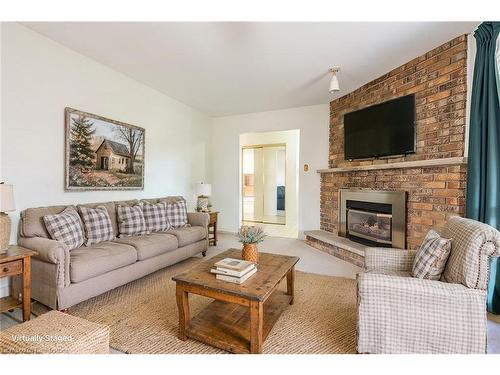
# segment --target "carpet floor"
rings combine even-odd
[[[177,339],[178,319],[175,295],[175,284],[170,278],[199,262],[201,258],[191,258],[185,261],[159,271],[70,308],[69,313],[97,323],[107,324],[110,328],[110,346],[123,352],[137,354],[193,354],[224,353],[224,351],[191,339],[184,341]],[[302,353],[315,354],[338,354],[355,353],[356,337],[356,299],[355,280],[350,279],[297,272],[295,282],[295,302],[285,310],[264,343],[264,353],[275,354],[298,354]],[[192,318],[212,300],[199,296],[190,295],[190,305]],[[285,290],[286,282],[279,286]]]

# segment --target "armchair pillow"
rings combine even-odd
[[[79,211],[83,222],[87,238],[85,245],[89,246],[100,242],[114,240],[114,235],[111,220],[107,210],[105,206],[100,205],[94,208],[82,206],[78,206]]]
[[[446,263],[450,254],[451,246],[451,239],[442,238],[436,231],[430,230],[427,234],[422,243],[422,244],[416,254],[412,271],[412,276],[418,278],[422,279],[439,280],[445,268]]]
[[[143,212],[142,204],[131,206],[119,205],[116,207],[119,235],[119,237],[123,237],[135,235],[142,235],[149,234]]]
[[[169,223],[172,228],[179,228],[189,226],[188,223],[187,211],[186,202],[183,200],[176,202],[166,202],[166,207],[167,219]]]
[[[166,231],[171,229],[170,225],[167,219],[167,210],[165,202],[155,203],[144,202],[142,208],[143,213],[146,224],[147,230],[150,232],[157,232]]]
[[[67,207],[64,211],[59,214],[46,215],[42,217],[51,239],[64,243],[70,251],[71,250],[80,247],[84,242],[84,234],[80,217],[77,211],[72,207]]]

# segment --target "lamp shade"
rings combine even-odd
[[[196,187],[196,195],[199,196],[211,196],[211,184],[199,183],[198,183]]]
[[[0,212],[4,212],[15,211],[15,207],[13,189],[13,185],[9,184],[5,184],[1,183],[0,186]]]

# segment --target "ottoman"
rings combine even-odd
[[[57,311],[52,311],[38,317],[23,323],[17,325],[0,332],[0,353],[5,354],[48,354],[55,353],[82,354],[109,354],[109,327],[104,325],[93,323],[81,318],[77,317]]]

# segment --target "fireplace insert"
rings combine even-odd
[[[392,246],[392,208],[390,204],[354,201],[348,200],[346,203],[346,216],[347,237],[355,241],[369,245],[387,247]]]
[[[339,189],[339,207],[338,211],[339,217],[339,228],[338,235],[368,246],[402,248],[406,248],[406,192],[402,191],[392,191],[361,189]]]

